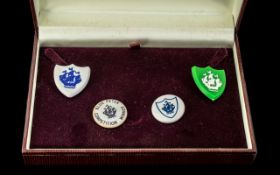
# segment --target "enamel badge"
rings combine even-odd
[[[169,123],[173,123],[179,120],[183,115],[185,111],[185,107],[184,103],[181,98],[175,95],[169,94],[158,97],[153,103],[152,106],[152,114],[156,120],[160,121],[159,122],[168,124]]]
[[[93,113],[92,113],[94,121],[100,126],[106,128],[114,128],[118,127],[124,123],[127,117],[128,112],[124,104],[121,102],[117,100],[113,99],[107,99],[98,103],[93,109]]]
[[[203,68],[195,66],[193,66],[192,69],[192,76],[194,80],[195,83],[201,92],[207,97],[213,101],[217,100],[223,93],[225,89],[226,85],[226,75],[224,70],[217,70],[209,66]]]
[[[80,67],[73,64],[65,66],[57,65],[56,65],[54,69],[54,80],[57,87],[61,93],[70,98],[75,96],[81,92],[86,86],[89,80],[90,76],[90,68],[88,67]]]

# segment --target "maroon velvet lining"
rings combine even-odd
[[[54,66],[44,55],[45,48],[41,48],[40,52],[38,74],[34,110],[31,141],[31,148],[171,148],[199,148],[247,148],[243,124],[237,81],[233,58],[232,49],[228,49],[228,56],[216,67],[225,69],[227,76],[227,87],[221,98],[214,102],[206,98],[196,87],[191,75],[191,65],[206,66],[218,50],[214,48],[197,49],[147,48],[136,50],[125,48],[53,48],[69,64],[73,63],[79,66],[90,66],[92,71],[91,78],[85,90],[77,96],[70,99],[62,95],[55,86],[53,79],[53,72]],[[108,98],[118,99],[123,102],[128,110],[128,118],[122,126],[114,129],[105,129],[97,125],[92,118],[92,109],[98,102]],[[151,113],[151,105],[155,98],[164,94],[175,94],[182,98],[185,103],[186,111],[182,119],[173,124],[163,124],[154,119]]]

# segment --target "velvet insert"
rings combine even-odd
[[[72,98],[68,98],[61,94],[55,85],[53,78],[54,65],[44,54],[45,47],[40,49],[37,81],[30,146],[32,148],[247,148],[243,124],[239,93],[232,49],[227,49],[228,55],[221,61],[216,61],[222,48],[143,48],[136,50],[125,48],[53,48],[67,63],[82,66],[90,66],[92,72],[90,80],[86,88],[78,95]],[[203,95],[196,86],[191,75],[191,66],[206,66],[213,62],[218,63],[215,68],[226,70],[227,80],[227,86],[225,92],[217,101],[213,102]],[[116,129],[105,129],[95,123],[92,116],[92,109],[100,101],[109,98],[120,100],[126,105],[128,112],[128,117],[125,123]],[[175,94],[182,98],[186,107],[185,115],[178,122],[171,124],[163,124],[154,119],[151,113],[151,105],[156,98],[165,94]]]

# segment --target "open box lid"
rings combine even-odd
[[[178,47],[212,45],[219,47],[220,45],[227,46],[232,46],[234,42],[234,35],[239,25],[246,0],[142,0],[140,1],[134,0],[36,0],[31,0],[32,11],[36,33],[38,33],[40,42],[51,45],[67,44],[70,45],[79,41],[81,45],[87,45],[91,42],[91,46],[127,46],[129,42],[139,40],[143,46],[163,47],[165,46]]]

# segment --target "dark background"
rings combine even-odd
[[[2,19],[5,25],[2,24],[4,43],[1,47],[1,68],[5,70],[6,74],[2,74],[2,84],[1,88],[4,88],[1,95],[5,105],[1,105],[1,115],[2,120],[1,135],[1,146],[3,146],[1,158],[1,170],[7,169],[9,173],[15,171],[26,174],[51,174],[55,173],[80,174],[88,173],[92,174],[98,171],[110,173],[145,173],[149,172],[154,173],[176,173],[179,171],[186,173],[197,174],[255,174],[265,170],[266,172],[274,170],[277,161],[273,161],[277,154],[272,151],[277,148],[276,143],[276,137],[271,136],[276,130],[272,125],[272,118],[277,118],[279,114],[273,115],[272,111],[268,110],[267,106],[271,106],[269,98],[276,98],[277,86],[270,85],[270,78],[263,79],[268,75],[273,75],[275,69],[269,68],[275,63],[270,61],[276,59],[274,54],[278,51],[272,49],[271,42],[265,41],[267,38],[276,39],[268,35],[274,32],[271,29],[276,25],[269,25],[267,21],[273,20],[264,16],[273,12],[271,3],[268,9],[263,1],[249,0],[241,25],[238,35],[239,37],[245,77],[247,84],[248,92],[255,132],[258,150],[258,155],[253,165],[243,166],[171,166],[126,167],[124,166],[116,167],[98,167],[94,166],[88,167],[30,167],[24,166],[21,156],[21,150],[26,104],[28,89],[29,75],[33,46],[34,30],[28,0],[21,0],[5,6],[2,3]]]

